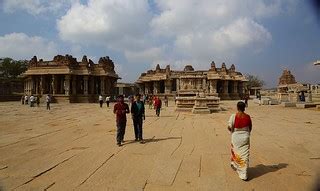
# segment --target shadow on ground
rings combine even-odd
[[[168,140],[181,139],[181,137],[166,137],[168,138],[163,138],[155,139],[157,138],[144,139],[144,144],[148,144],[149,143],[163,141]],[[122,144],[125,145],[135,143],[139,143],[138,141],[130,140],[128,141],[127,141],[124,143]]]
[[[265,165],[261,164],[257,165],[254,167],[249,168],[249,174],[251,180],[255,178],[257,178],[264,175],[268,173],[275,172],[279,170],[287,167],[289,165],[286,163],[280,163],[277,165]]]

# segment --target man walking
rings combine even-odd
[[[49,94],[46,96],[46,100],[47,110],[51,110],[50,109],[51,98]]]
[[[101,109],[103,104],[103,99],[102,95],[99,95],[99,99],[100,107]]]
[[[161,99],[158,97],[156,97],[154,103],[155,109],[156,111],[156,115],[159,117],[160,116],[160,112],[162,104]]]
[[[135,141],[140,141],[141,145],[142,144],[144,143],[142,134],[143,132],[142,128],[143,122],[144,119],[145,121],[145,110],[144,103],[140,100],[142,95],[138,94],[136,96],[136,101],[133,102],[131,106],[131,111],[134,128],[135,137]]]
[[[110,96],[108,96],[107,95],[106,100],[107,107],[109,107],[110,101]]]
[[[34,107],[35,98],[32,94],[30,97],[30,107]]]
[[[129,113],[129,109],[128,104],[124,103],[124,99],[123,95],[119,95],[117,101],[118,102],[114,105],[114,109],[113,111],[115,115],[116,113],[116,118],[117,134],[116,138],[118,147],[119,146],[122,146],[121,143],[124,139],[125,130],[126,126],[126,114]]]

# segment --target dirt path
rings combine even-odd
[[[160,118],[156,117],[153,110],[147,109],[147,118],[144,124],[144,131],[145,145],[133,142],[133,133],[132,122],[129,116],[125,138],[126,142],[124,146],[118,147],[115,143],[115,120],[111,109],[104,108],[100,109],[97,104],[52,104],[52,111],[46,111],[44,106],[33,108],[21,105],[17,102],[0,103],[0,190],[112,190],[310,190],[314,186],[316,177],[320,170],[320,112],[310,109],[301,109],[283,108],[279,106],[259,106],[251,104],[247,112],[253,117],[253,130],[251,138],[251,145],[249,177],[250,182],[242,182],[229,166],[229,156],[230,135],[226,129],[226,122],[234,109],[235,101],[221,103],[227,111],[206,115],[195,115],[187,113],[176,113],[173,106],[163,109]]]

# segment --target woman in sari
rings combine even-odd
[[[248,179],[247,170],[249,166],[249,159],[250,137],[250,133],[252,129],[252,124],[250,116],[244,112],[246,107],[245,103],[241,102],[237,102],[237,108],[238,112],[236,114],[232,114],[229,120],[228,125],[228,130],[232,133],[231,144],[231,167],[237,172],[239,176],[242,180],[247,181]]]

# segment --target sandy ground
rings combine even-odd
[[[156,117],[153,109],[147,109],[147,115],[144,125],[144,132],[145,144],[140,144],[132,141],[134,137],[131,119],[128,115],[127,131],[125,136],[126,144],[121,147],[116,146],[115,137],[115,117],[110,109],[105,106],[101,109],[97,104],[52,104],[52,111],[46,111],[44,104],[37,108],[32,108],[22,105],[18,102],[12,102],[0,103],[0,190],[153,190],[300,190],[312,190],[315,184],[317,175],[320,170],[320,112],[313,109],[304,109],[284,108],[280,106],[260,106],[250,103],[247,113],[251,115],[253,122],[253,131],[251,137],[251,146],[249,175],[250,181],[246,182],[240,180],[230,166],[230,135],[226,129],[226,123],[231,113],[235,112],[235,101],[221,102],[226,111],[207,115],[195,115],[188,113],[176,113],[173,106],[163,109],[160,118]]]

